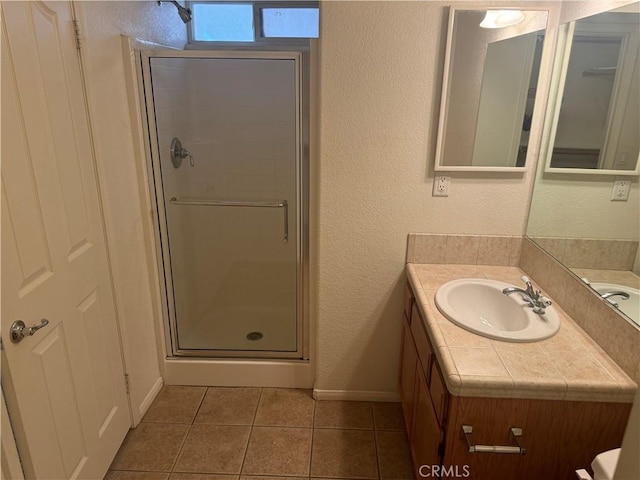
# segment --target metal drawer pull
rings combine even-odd
[[[500,453],[526,455],[526,448],[522,447],[520,443],[520,439],[522,436],[522,429],[517,427],[512,427],[510,430],[512,439],[517,446],[504,446],[474,445],[471,435],[473,432],[473,427],[469,425],[462,425],[462,432],[466,440],[468,447],[468,451],[471,453],[479,452],[488,453]]]
[[[48,325],[50,321],[46,319],[42,319],[40,324],[29,327],[26,327],[25,323],[21,320],[14,321],[10,328],[11,336],[11,341],[14,343],[19,343],[24,338],[25,334],[31,336],[35,334],[38,330]]]
[[[210,206],[233,207],[250,207],[283,208],[284,212],[283,239],[284,244],[288,242],[288,201],[284,200],[281,202],[257,202],[235,201],[203,201],[183,199],[172,197],[169,201],[170,204],[175,205],[200,206]]]

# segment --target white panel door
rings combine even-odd
[[[2,180],[2,338],[4,350],[2,380],[26,477],[40,479],[87,479],[102,478],[130,426],[130,418],[98,196],[98,189],[79,61],[73,33],[71,2],[2,2],[1,128]],[[17,343],[10,341],[10,326],[14,320],[23,320],[27,326],[38,325],[44,317],[50,321],[48,325]]]

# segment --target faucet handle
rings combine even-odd
[[[521,278],[521,279],[527,286],[531,284],[531,280],[526,275],[522,275]]]
[[[546,297],[544,296],[540,296],[539,300],[544,306],[548,306],[552,305],[552,301]]]

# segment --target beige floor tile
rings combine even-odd
[[[180,423],[191,424],[197,412],[203,397],[206,391],[206,387],[178,386],[165,386],[158,395],[143,418],[141,422],[164,423]]]
[[[190,426],[182,425],[140,423],[137,428],[130,430],[111,465],[112,470],[128,470],[170,472],[173,464],[179,452]]]
[[[319,477],[329,477],[375,479],[379,478],[376,457],[376,449],[373,431],[360,430],[316,429],[314,433],[312,454],[311,475]]]
[[[168,480],[238,480],[238,475],[228,475],[206,474],[180,473],[172,473]]]
[[[315,413],[314,426],[317,428],[346,428],[369,429],[373,429],[372,407],[370,402],[347,401],[317,401],[315,408]]]
[[[169,473],[151,472],[121,471],[109,471],[104,478],[104,480],[165,480],[169,479]]]
[[[314,401],[310,390],[290,389],[263,388],[254,424],[260,426],[282,426],[311,427],[313,423]]]
[[[201,425],[197,424],[192,426],[173,471],[177,472],[200,473],[224,473],[239,474],[249,437],[250,427],[246,426],[229,426]]]
[[[269,476],[242,476],[241,475],[240,480],[307,480],[308,477],[292,477],[288,476],[284,477],[278,476],[279,477]]]
[[[379,466],[381,479],[410,480],[414,479],[413,474],[412,462],[407,438],[405,432],[387,431],[376,431],[376,440]]]
[[[222,425],[251,425],[254,419],[260,395],[260,388],[234,388],[210,387],[207,391],[206,395],[199,410],[194,423],[204,423]]]
[[[375,402],[373,405],[373,409],[375,428],[381,430],[400,430],[405,431],[405,426],[401,402]]]
[[[289,475],[308,476],[311,450],[312,429],[304,428],[258,427],[253,427],[242,472],[249,475]]]

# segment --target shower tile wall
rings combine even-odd
[[[260,68],[260,76],[256,75],[256,64],[270,60],[251,60],[251,64],[225,59],[186,59],[179,68],[161,67],[159,79],[161,91],[172,95],[159,101],[158,128],[166,203],[171,196],[203,200],[267,202],[289,201],[289,243],[283,243],[283,209],[271,208],[205,207],[167,206],[174,283],[184,285],[185,299],[176,298],[179,322],[189,321],[195,329],[181,323],[179,336],[189,348],[213,348],[208,335],[202,335],[213,318],[229,318],[229,327],[236,330],[215,331],[217,338],[229,349],[270,349],[268,340],[281,337],[272,347],[276,350],[295,350],[295,294],[296,210],[295,125],[292,121],[295,103],[292,69]],[[193,154],[193,167],[186,158],[179,169],[174,169],[170,162],[169,143],[173,136],[179,136],[185,148]],[[261,331],[266,321],[273,329],[259,346],[246,340],[245,335],[252,330]],[[153,72],[155,99],[157,82],[155,66]],[[289,339],[283,347],[281,332]]]

